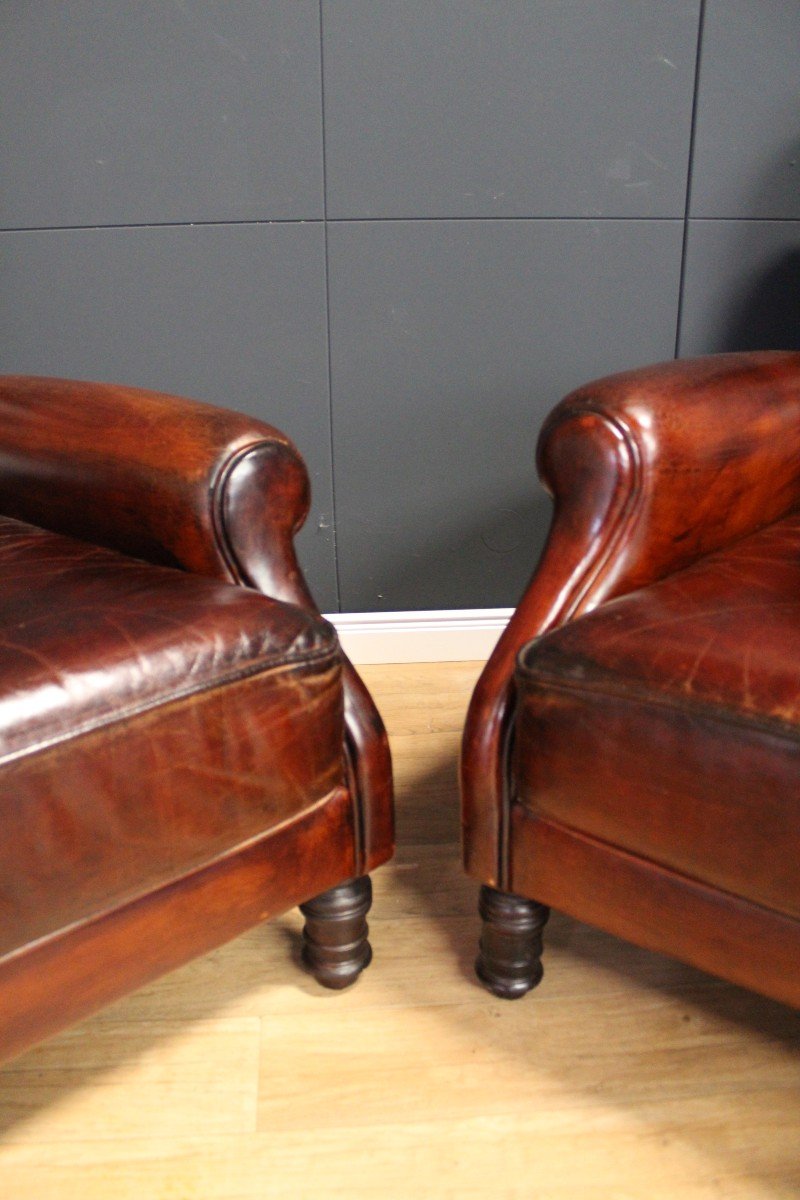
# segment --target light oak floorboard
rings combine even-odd
[[[460,871],[456,763],[464,711],[479,663],[372,666],[363,671],[389,726],[397,776],[399,852],[393,863],[377,872],[371,926],[375,960],[356,987],[341,995],[323,991],[297,966],[300,916],[291,912],[157,982],[0,1069],[0,1195],[45,1200],[255,1200],[259,1198],[450,1198],[514,1200],[783,1200],[800,1197],[800,1016],[668,959],[641,951],[555,913],[546,931],[546,977],[537,992],[518,1003],[502,1003],[478,988],[471,977],[477,932],[476,887]]]

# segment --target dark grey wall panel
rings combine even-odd
[[[683,216],[700,0],[592,0],[394,0],[389,5],[367,0],[323,0],[324,89],[329,217],[588,216]]]
[[[37,0],[33,3],[4,3],[0,17],[0,170],[3,178],[0,223],[7,228],[319,217],[323,216],[319,22],[318,0],[181,0],[168,4],[155,0]]]
[[[695,150],[691,200],[691,216],[718,218],[752,217],[773,218],[800,218],[800,3],[796,0],[707,0],[699,80]]]
[[[589,377],[674,353],[701,6],[706,11],[692,187],[693,211],[703,216],[799,218],[797,95],[800,0],[313,0],[8,0],[0,9],[0,249],[0,369],[115,379],[198,396],[266,416],[295,437],[311,468],[316,500],[301,551],[322,606],[336,608],[331,444],[344,609],[456,607],[512,603],[533,563],[550,510],[534,479],[534,448],[541,417],[563,392]],[[697,220],[687,237],[682,352],[795,342],[800,328],[796,222]],[[328,320],[332,329],[333,431],[328,378]]]
[[[337,607],[332,541],[332,504],[326,338],[324,237],[321,225],[278,224],[0,233],[0,371],[117,381],[186,395],[249,412],[284,428],[297,441],[312,474],[314,501],[306,532],[301,537],[301,555],[318,599],[327,608]]]
[[[682,356],[751,349],[800,349],[800,221],[696,221],[689,222],[681,329],[679,349]]]
[[[683,229],[681,221],[603,221],[445,221],[334,223],[329,230],[332,372],[339,566],[343,609],[348,611],[512,605],[533,565],[549,519],[549,503],[536,482],[534,452],[540,419],[563,393],[595,375],[673,356]]]

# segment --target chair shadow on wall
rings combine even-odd
[[[746,294],[733,304],[724,319],[720,349],[725,351],[754,350],[800,350],[800,246],[777,257],[754,281]]]
[[[467,494],[463,508],[454,501],[450,522],[439,521],[438,536],[421,544],[418,525],[409,523],[411,538],[407,546],[392,540],[371,545],[370,578],[376,582],[373,604],[390,610],[442,608],[437,581],[446,580],[452,594],[473,598],[459,603],[457,607],[506,607],[515,604],[537,561],[549,526],[553,505],[536,478],[532,455],[537,435],[532,428],[530,440],[531,458],[529,479],[523,492],[516,483],[512,494],[497,501],[495,507],[467,526],[462,513],[474,509],[474,498]],[[714,348],[718,352],[774,350],[800,350],[800,244],[777,253],[719,313]],[[487,551],[491,552],[491,571],[486,571]],[[470,464],[461,464],[468,478]]]
[[[409,544],[392,539],[371,545],[370,579],[375,581],[374,596],[365,606],[394,610],[442,608],[439,581],[444,580],[451,594],[473,598],[459,602],[458,607],[514,606],[538,559],[550,522],[552,503],[537,480],[532,458],[536,435],[532,429],[530,479],[525,491],[516,490],[467,526],[463,519],[463,511],[474,510],[474,498],[467,495],[463,508],[454,501],[449,522],[439,520],[437,536],[421,545],[417,523],[409,522]],[[755,275],[745,290],[730,299],[729,305],[719,313],[714,348],[718,353],[752,350],[800,350],[800,245],[780,252]],[[486,570],[487,550],[491,555],[491,570]],[[362,596],[369,594],[366,584],[361,590]]]
[[[800,350],[800,239],[795,239],[795,244],[788,249],[785,243],[758,271],[738,295],[731,297],[728,307],[719,317],[717,349],[721,352],[769,350]],[[800,142],[787,145],[774,170],[767,173],[762,188],[755,188],[748,211],[752,213],[774,213],[784,191],[783,179],[787,161],[796,164],[800,159]],[[745,262],[752,257],[751,244],[746,236],[750,222],[740,221],[737,226],[744,234],[742,249]],[[800,230],[800,222],[793,222],[793,227]]]
[[[375,545],[369,576],[375,583],[373,606],[389,611],[488,608],[511,608],[517,603],[540,555],[551,520],[552,502],[537,479],[533,464],[526,493],[503,497],[468,525],[455,501],[447,518],[438,520],[436,535],[421,542],[418,528],[411,532],[417,536],[407,546],[393,539]],[[360,587],[362,597],[368,595],[366,580]]]

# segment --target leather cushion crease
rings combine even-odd
[[[0,664],[0,705],[0,764],[19,752],[133,713],[152,703],[197,691],[251,672],[336,656],[338,644],[332,627],[288,605],[271,600],[251,590],[140,562],[116,553],[0,516],[0,637],[3,649]]]
[[[0,516],[0,642],[0,802],[4,833],[0,848],[0,955],[78,923],[90,920],[179,879],[324,802],[344,787],[341,658],[334,630],[325,621],[249,589],[143,562]]]
[[[800,840],[800,797],[796,788],[800,766],[800,516],[796,512],[666,578],[623,597],[527,644],[519,654],[516,673],[518,700],[514,800],[525,809],[675,871],[788,916],[800,917],[800,879],[795,852]]]
[[[371,896],[368,873],[392,856],[393,844],[392,776],[388,740],[376,707],[306,585],[293,545],[309,509],[310,484],[303,460],[287,436],[262,421],[192,400],[114,384],[6,375],[0,379],[0,813],[0,1057],[6,1058],[280,912],[305,905],[304,961],[320,985],[339,989],[353,983],[370,960],[366,918]]]

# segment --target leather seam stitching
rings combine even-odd
[[[800,919],[780,909],[774,908],[761,902],[749,899],[721,886],[710,883],[669,865],[649,855],[637,852],[569,824],[548,814],[531,809],[523,801],[515,800],[514,804],[525,819],[543,824],[586,842],[602,851],[607,850],[628,860],[635,865],[644,864],[679,881],[687,883],[712,895],[723,894],[746,906],[755,908],[771,915],[776,915],[796,924]]]
[[[792,734],[791,740],[800,742],[800,729],[797,725],[778,717],[760,716],[756,714],[749,718],[712,702],[704,703],[694,698],[681,699],[667,695],[657,696],[636,687],[614,686],[603,681],[575,683],[565,681],[555,676],[548,676],[543,670],[537,673],[535,669],[517,666],[521,685],[540,692],[546,691],[578,696],[606,696],[636,703],[648,707],[669,709],[688,716],[703,717],[750,730],[754,728],[775,734]]]
[[[0,754],[0,767],[29,755],[43,751],[76,738],[122,722],[158,708],[182,701],[212,690],[249,679],[298,667],[317,665],[329,659],[332,664],[341,662],[340,651],[335,647],[289,658],[279,663],[253,664],[189,687],[181,688],[125,708],[106,717],[87,721],[59,734],[36,742],[6,754]]]

